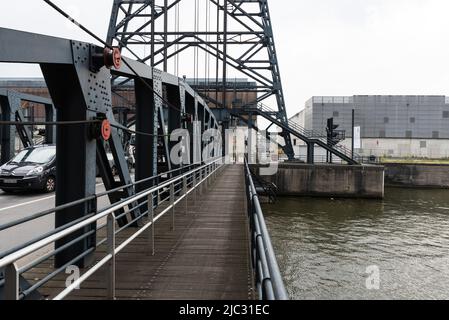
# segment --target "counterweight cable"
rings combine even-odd
[[[97,123],[101,123],[101,121],[99,120],[82,120],[78,121],[62,121],[46,122],[48,121],[40,122],[27,122],[7,121],[0,121],[0,125],[30,125],[28,126],[35,125],[64,125],[80,125]]]
[[[46,3],[67,19],[73,23],[77,26],[82,30],[102,44],[106,47],[110,49],[114,49],[114,47],[110,45],[91,31],[76,20],[60,8],[50,0],[42,0]],[[140,81],[155,95],[165,104],[169,107],[183,114],[185,113],[180,109],[173,105],[165,99],[159,93],[155,91],[153,87],[148,84],[138,73],[126,60],[127,59],[122,59],[123,62]],[[121,41],[117,39],[120,45],[125,48],[135,56],[139,60],[138,56],[134,53],[125,45]]]
[[[100,120],[84,120],[80,121],[65,121],[45,122],[47,121],[42,122],[36,121],[32,122],[28,121],[27,122],[11,121],[0,121],[0,125],[11,126],[30,126],[35,125],[39,126],[40,125],[44,126],[51,125],[56,125],[60,126],[69,125],[73,126],[76,125],[95,124],[100,124],[103,122]],[[130,129],[124,126],[117,123],[111,123],[110,126],[121,130],[126,131],[132,134],[145,135],[143,136],[162,137],[170,137],[170,135],[168,134],[163,135],[147,133]]]

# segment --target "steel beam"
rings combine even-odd
[[[49,124],[44,127],[46,127],[45,132],[45,143],[48,144],[55,144],[56,142],[56,127],[53,125]],[[52,103],[46,103],[44,104],[45,108],[45,116],[46,122],[55,122],[56,120],[56,111]]]
[[[171,171],[170,155],[169,150],[169,141],[166,123],[166,118],[168,118],[168,106],[163,107],[165,104],[162,98],[164,97],[163,84],[163,71],[153,69],[153,83],[154,99],[155,107],[157,111],[157,123],[158,143],[161,147],[158,153],[158,160],[159,164],[158,173],[166,172]]]
[[[97,138],[97,164],[100,174],[105,185],[106,190],[111,190],[126,185],[132,184],[129,167],[125,157],[125,152],[123,148],[122,140],[116,128],[112,127],[111,132],[111,136],[107,143],[112,154],[119,179],[117,182],[111,168],[105,147],[105,143],[101,138]],[[122,200],[130,197],[136,193],[133,187],[129,187],[121,191],[114,192],[107,194],[111,203],[115,203]],[[121,210],[115,213],[116,217],[122,216],[118,221],[119,226],[123,226],[127,224],[129,218],[121,215],[125,212]],[[107,118],[111,124],[117,124],[113,115],[112,110],[108,110],[107,114]],[[140,216],[140,209],[138,208],[131,212],[130,217],[134,219]],[[138,204],[137,202],[130,205],[130,209],[137,208]],[[135,224],[136,227],[139,224]]]
[[[85,125],[77,125],[75,126],[58,126],[56,146],[57,151],[56,166],[56,206],[64,204],[95,195],[96,177],[96,140],[89,136],[89,128]],[[58,121],[81,121],[92,120],[97,117],[97,112],[89,109],[82,87],[88,88],[89,74],[83,76],[74,65],[48,64],[42,64],[41,68],[56,108]],[[62,210],[55,215],[55,228],[61,227],[75,220],[96,212],[96,201],[87,201],[85,203]],[[73,245],[55,256],[55,267],[60,267],[90,248],[95,247],[95,234]],[[84,230],[80,230],[56,242],[56,247],[60,247],[85,233],[95,229],[94,224]],[[80,267],[86,267],[91,259],[86,257],[76,263]],[[103,74],[103,79],[107,80],[106,74]]]
[[[182,104],[181,100],[185,100],[181,98],[182,92],[178,86],[166,85],[167,99],[169,103],[180,110],[180,111],[173,108],[168,108],[168,132],[171,133],[178,129],[182,129],[182,114],[184,111],[184,107]],[[179,142],[169,140],[169,149],[172,150]],[[173,169],[179,168],[180,166],[173,163],[170,158],[170,161]],[[185,96],[185,89],[184,94]]]
[[[73,59],[71,41],[69,40],[53,37],[15,30],[3,28],[0,28],[0,62],[11,63],[30,63],[39,64],[43,63],[58,64],[73,64]]]
[[[314,164],[314,158],[315,144],[313,143],[307,143],[307,163],[310,164]]]
[[[163,8],[155,5],[155,0],[142,1],[136,0],[114,0],[108,35],[108,43],[131,49],[136,52],[141,52],[137,56],[139,61],[150,62],[152,67],[157,67],[160,63],[166,69],[168,60],[177,58],[185,49],[196,50],[201,49],[209,56],[216,60],[215,74],[217,91],[219,84],[219,79],[223,79],[220,90],[225,93],[228,89],[226,85],[226,77],[230,69],[248,77],[257,82],[258,91],[265,93],[254,101],[250,101],[245,107],[262,102],[273,96],[277,103],[276,118],[288,127],[288,120],[279,64],[274,37],[271,17],[267,0],[247,1],[223,0],[207,0],[205,5],[212,4],[216,10],[209,10],[216,13],[216,27],[208,28],[187,29],[188,23],[181,23],[181,30],[167,30],[166,23],[172,12],[180,0],[164,0]],[[290,135],[286,130],[282,130],[281,135],[285,141],[283,149],[290,159],[294,158],[293,148]],[[226,93],[221,100],[216,102],[216,106],[226,107]],[[149,53],[136,49],[140,46],[152,47]],[[158,18],[164,19],[164,23],[157,23]],[[232,45],[233,50],[229,50]]]
[[[157,138],[158,128],[157,113],[158,111],[155,104],[153,91],[146,86],[139,80],[135,81],[136,105],[136,131],[142,133],[136,135],[136,144],[135,157],[136,159],[135,180],[138,181],[157,175]],[[137,192],[150,188],[154,185],[154,181],[150,181],[148,182],[139,184],[136,188]],[[152,85],[152,80],[149,84]]]
[[[1,127],[1,164],[8,162],[15,154],[15,133],[16,131],[14,126],[8,126],[6,125]],[[15,115],[15,111],[13,112],[12,108],[14,108],[14,103],[11,103],[11,99],[7,96],[0,96],[1,116],[2,121],[15,121],[16,117]]]
[[[188,119],[186,122],[186,127],[189,135],[188,152],[189,164],[193,164],[194,162],[193,152],[194,146],[194,122],[196,118],[196,114],[195,97],[190,94],[190,93],[186,91],[186,98],[185,102],[186,112]]]
[[[3,114],[2,119],[3,121],[24,122],[25,118],[22,111],[21,104],[22,101],[30,102],[45,105],[46,122],[54,122],[56,114],[55,115],[54,107],[50,99],[9,90],[4,89],[0,89],[0,102]],[[15,154],[15,128],[17,131],[24,147],[29,147],[34,145],[31,133],[28,127],[23,125],[18,124],[15,126],[3,126],[0,134],[2,145],[2,156],[0,162],[2,164],[10,160]],[[55,130],[53,125],[47,123],[46,127],[45,144],[55,144]]]
[[[111,88],[111,74],[125,76],[135,79],[136,107],[136,181],[152,177],[157,174],[158,133],[164,133],[165,153],[168,159],[163,103],[160,98],[164,84],[173,84],[177,88],[179,80],[177,77],[155,70],[140,62],[125,58],[132,68],[124,66],[118,70],[110,70],[94,63],[95,56],[104,49],[87,43],[0,28],[0,62],[39,63],[56,110],[56,121],[61,122],[83,122],[75,124],[56,126],[57,171],[56,176],[56,206],[84,199],[96,198],[96,171],[97,158],[107,190],[117,186],[108,169],[109,165],[103,141],[99,140],[98,121],[106,119],[113,123]],[[91,256],[78,258],[88,250],[96,247],[96,236],[94,234],[77,242],[59,253],[55,257],[55,266],[60,267],[73,260],[77,260],[74,264],[85,268],[89,263]],[[84,203],[60,210],[55,215],[55,227],[58,228],[97,212],[96,201],[87,199]],[[110,145],[120,176],[119,186],[131,182],[122,147],[117,131],[112,129]],[[197,104],[205,102],[185,83],[179,87],[181,108],[186,103],[185,110],[191,113],[193,121],[198,119]],[[57,241],[55,245],[59,248],[88,232],[95,230],[97,225],[93,224]],[[138,185],[137,191],[145,190],[154,185],[155,181],[151,180]],[[133,194],[135,190],[127,189],[123,195],[116,195],[113,201]],[[55,114],[47,111],[47,121],[53,121]],[[4,128],[11,130],[11,126],[2,126],[2,140],[6,137]],[[2,117],[8,115],[8,121],[12,121],[11,112],[2,112]],[[54,134],[49,131],[47,139],[54,141]],[[44,105],[49,110],[51,104],[47,101]],[[134,217],[140,215],[136,210]],[[7,100],[8,108],[11,101]]]
[[[34,144],[31,133],[28,127],[20,124],[16,125],[8,125],[2,126],[1,139],[1,158],[0,163],[3,164],[9,161],[15,154],[15,143],[16,131],[22,143],[25,148],[32,146]],[[2,120],[20,123],[25,121],[21,106],[22,94],[18,92],[7,90],[0,90],[0,105],[2,112]]]

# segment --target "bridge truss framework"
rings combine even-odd
[[[247,77],[257,83],[257,87],[239,88],[243,92],[257,92],[257,99],[239,107],[244,109],[275,98],[276,110],[276,119],[288,126],[286,107],[269,8],[267,0],[146,0],[114,0],[107,39],[107,43],[128,50],[136,59],[167,71],[172,62],[174,62],[174,73],[179,72],[179,61],[181,54],[192,49],[195,78],[199,78],[200,52],[204,54],[204,70],[208,82],[211,73],[216,82],[194,86],[207,102],[214,104],[216,108],[226,108],[229,104],[226,93],[229,89],[227,85],[227,79],[231,72]],[[285,142],[281,147],[290,160],[294,158],[291,137],[287,130],[281,128],[281,135]],[[195,21],[192,27],[182,20],[184,16]],[[141,48],[149,48],[148,52]]]

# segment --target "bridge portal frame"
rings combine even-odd
[[[138,131],[150,135],[138,135],[136,147],[136,180],[153,177],[157,171],[157,134],[166,131],[161,99],[154,92],[162,94],[164,84],[179,86],[182,80],[137,61],[123,57],[127,64],[118,69],[109,69],[104,65],[103,48],[89,43],[37,34],[4,28],[0,28],[0,62],[39,64],[56,110],[56,118],[58,122],[82,121],[83,125],[57,125],[56,130],[57,170],[56,207],[79,200],[79,204],[62,209],[55,216],[55,227],[57,228],[75,223],[97,212],[96,193],[96,164],[108,191],[119,185],[128,185],[132,182],[113,114],[111,92],[111,76],[119,76],[134,79],[136,84],[137,108],[136,125]],[[55,256],[55,266],[60,267],[70,263],[83,267],[89,265],[96,243],[95,234],[96,224],[94,223],[57,241],[56,248],[61,248],[83,235],[91,234],[80,241],[67,247]],[[120,183],[114,180],[101,136],[98,131],[98,121],[108,119],[112,126],[109,142],[114,159],[119,171]],[[187,84],[181,83],[187,89],[184,97],[180,97],[179,101],[186,101],[188,97],[194,95],[195,107],[199,104],[213,117],[214,116],[205,103]],[[109,199],[113,202],[135,195],[137,188],[125,188],[123,192],[115,191]],[[131,203],[132,218],[140,215],[140,208],[132,208],[137,204]],[[143,81],[153,84],[153,90],[143,89]],[[165,149],[167,161],[169,158],[167,142],[169,137],[164,136]],[[124,225],[127,221],[125,215],[120,223]]]
[[[169,62],[178,59],[181,54],[190,49],[201,52],[215,60],[215,88],[198,88],[198,92],[207,100],[224,109],[228,104],[226,94],[229,90],[226,84],[229,71],[233,71],[250,78],[257,83],[257,87],[244,88],[247,92],[262,93],[254,100],[241,108],[245,109],[273,97],[277,106],[276,118],[287,126],[288,122],[285,99],[268,0],[207,0],[205,18],[215,16],[213,20],[209,20],[205,28],[200,27],[200,23],[196,22],[193,30],[185,23],[179,23],[180,7],[187,1],[177,0],[113,0],[110,22],[106,42],[111,45],[116,44],[121,49],[129,48],[136,59],[143,62],[149,61],[154,67],[159,65],[167,72]],[[290,160],[295,158],[290,134],[284,129],[280,133],[285,142],[281,147]],[[195,20],[200,18],[199,6],[192,4],[191,8],[196,7]],[[172,21],[179,25],[174,30],[171,26]],[[149,47],[149,52],[140,49],[144,46]],[[223,92],[222,99],[218,99],[219,91]],[[208,93],[215,93],[215,100]],[[183,11],[180,16],[188,16]]]
[[[0,88],[0,96],[1,120],[9,122],[24,122],[25,118],[21,106],[21,102],[29,102],[43,105],[45,109],[46,122],[54,122],[56,115],[52,100],[42,97],[23,93],[11,90]],[[19,124],[15,126],[2,126],[0,131],[1,149],[1,154],[0,165],[9,161],[15,154],[15,133],[17,132],[21,141],[25,148],[33,146],[34,144],[30,130],[25,126]],[[56,134],[53,125],[46,125],[45,142],[47,144],[54,144],[56,141]]]

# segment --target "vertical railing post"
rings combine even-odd
[[[197,179],[197,171],[196,171],[194,172],[193,173],[193,183],[194,193],[193,191],[194,195],[194,204],[196,207],[197,201],[197,197],[198,187],[197,182],[198,184]]]
[[[211,171],[211,165],[208,165],[206,168],[207,184],[207,188],[206,192],[210,187],[211,183],[211,179],[210,175]]]
[[[149,229],[148,239],[149,239],[151,251],[151,255],[153,255],[154,257],[155,251],[155,245],[154,238],[155,234],[154,229],[155,229],[154,222],[154,196],[152,192],[148,197],[148,209],[149,219],[151,222],[151,226]]]
[[[161,203],[161,189],[158,189],[157,192],[157,205],[158,207]],[[159,185],[160,181],[159,176],[157,179],[157,185]]]
[[[203,168],[202,175],[203,184],[201,185],[203,186],[202,190],[202,194],[204,193],[207,186],[207,181],[206,176],[207,178],[207,166]]]
[[[115,299],[116,279],[116,267],[115,244],[115,217],[113,213],[110,213],[107,217],[107,247],[108,253],[112,256],[108,263],[107,270],[107,297],[110,301]]]
[[[19,275],[17,265],[13,263],[6,266],[4,271],[5,275],[5,279],[4,298],[6,300],[19,300],[19,293],[20,289],[19,282]]]
[[[204,169],[200,168],[198,172],[197,190],[197,192],[201,197],[202,193],[202,170]]]
[[[175,195],[174,188],[175,190],[174,183],[173,183],[171,184],[170,185],[170,205],[172,208],[172,229],[174,232],[175,228],[175,210],[174,199]]]
[[[185,175],[183,178],[183,191],[185,202],[185,213],[187,216],[188,208],[188,200],[187,191],[188,193],[187,186],[187,178]]]

